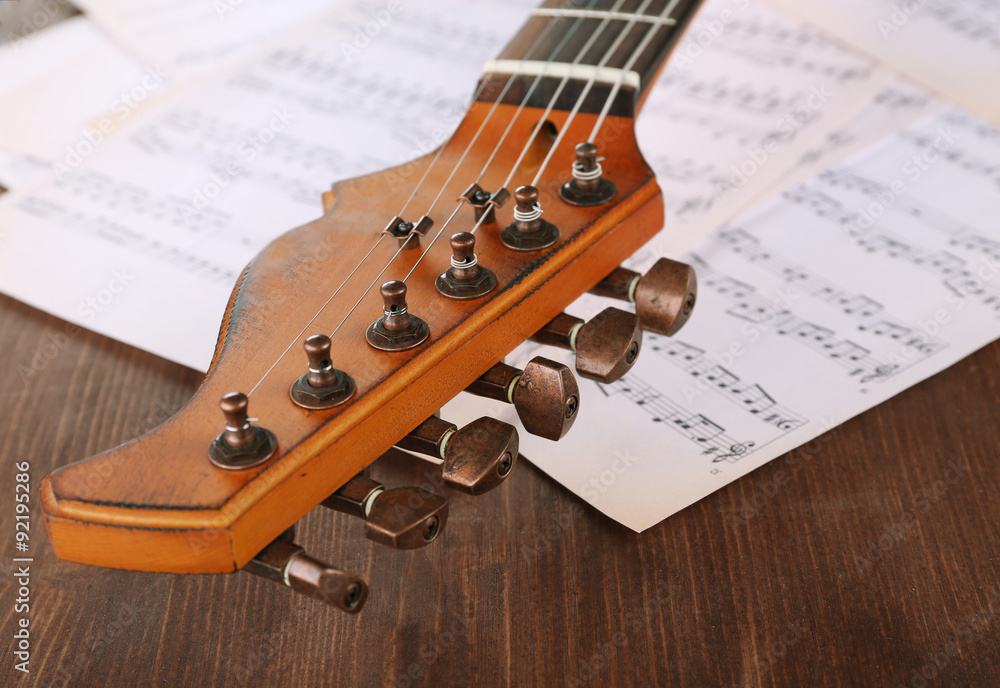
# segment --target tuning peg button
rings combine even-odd
[[[209,457],[212,463],[218,467],[229,470],[239,470],[253,467],[265,462],[273,456],[277,449],[277,440],[272,432],[253,423],[248,417],[248,396],[239,392],[231,392],[223,396],[219,406],[225,418],[225,430],[213,440],[209,447]]]
[[[542,209],[539,203],[539,190],[533,186],[522,186],[515,190],[515,198],[514,221],[503,230],[500,237],[503,244],[514,251],[535,251],[551,246],[559,240],[559,231],[553,224],[541,219]]]
[[[534,341],[570,350],[576,352],[576,370],[582,377],[604,383],[611,383],[625,375],[635,363],[641,348],[642,334],[637,315],[615,308],[607,308],[588,322],[563,312],[530,338]]]
[[[359,613],[367,598],[368,588],[365,582],[356,576],[334,568],[312,557],[302,548],[284,537],[279,537],[249,562],[243,569],[255,575],[282,583],[295,591],[321,601],[349,613]]]
[[[319,410],[333,408],[346,402],[352,397],[356,389],[354,380],[344,372],[333,367],[331,359],[331,339],[325,335],[317,334],[306,339],[304,346],[308,361],[308,371],[295,381],[290,388],[290,396],[294,403],[306,409]]]
[[[405,282],[394,280],[381,285],[380,291],[383,301],[383,315],[368,328],[366,335],[368,343],[374,348],[384,351],[394,352],[412,349],[426,341],[430,333],[427,323],[408,312],[408,305],[406,300],[407,288]]]
[[[325,507],[365,519],[367,537],[375,542],[397,549],[412,549],[424,546],[435,540],[447,521],[448,509],[448,499],[421,488],[408,487],[387,489],[381,484],[363,475],[358,475],[321,503]]]
[[[513,404],[523,426],[531,434],[555,441],[560,439],[569,431],[576,419],[579,406],[579,388],[571,371],[563,364],[541,357],[536,357],[529,362],[523,370],[501,363],[494,366],[465,390],[478,396]]]
[[[436,287],[439,293],[448,298],[459,300],[475,299],[484,296],[496,287],[497,279],[493,272],[479,264],[475,249],[476,240],[473,234],[460,231],[452,236],[450,242],[453,253],[451,267],[436,278]]]
[[[560,189],[560,195],[567,203],[577,206],[587,206],[600,205],[612,199],[616,193],[616,186],[603,177],[603,170],[600,162],[604,160],[598,156],[598,148],[594,143],[586,142],[577,145],[575,149],[576,160],[572,167],[573,179],[563,185]]]
[[[593,294],[635,303],[636,311],[643,329],[667,336],[675,335],[688,320],[695,306],[697,293],[696,273],[690,265],[661,257],[645,275],[623,268],[618,268],[591,290]]]
[[[495,489],[509,474],[518,456],[518,437],[516,429],[507,423],[486,417],[480,418],[460,429],[455,425],[433,415],[395,445],[400,448],[443,459],[443,479],[453,489],[476,495]]]

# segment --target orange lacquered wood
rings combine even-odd
[[[661,228],[663,216],[659,188],[636,146],[631,120],[610,118],[602,129],[605,173],[620,189],[613,202],[596,208],[575,208],[558,200],[558,187],[569,178],[574,145],[586,138],[594,124],[594,115],[577,115],[540,182],[545,219],[561,228],[561,241],[552,248],[534,253],[516,253],[499,244],[499,229],[512,220],[512,202],[499,211],[499,224],[483,226],[477,233],[479,261],[498,274],[499,288],[483,299],[463,302],[444,299],[434,289],[434,278],[449,266],[448,236],[473,227],[473,208],[464,207],[408,281],[410,311],[430,323],[431,340],[413,351],[392,354],[375,351],[364,340],[365,328],[382,313],[377,287],[365,294],[370,284],[403,278],[455,207],[454,200],[478,175],[516,110],[513,106],[498,106],[431,215],[437,223],[418,251],[403,251],[381,278],[375,279],[399,246],[385,238],[364,265],[283,358],[282,353],[373,245],[388,220],[397,214],[433,156],[398,168],[340,183],[323,201],[333,206],[322,218],[279,237],[252,261],[230,299],[212,368],[198,392],[182,411],[151,433],[108,452],[55,471],[42,485],[43,505],[52,546],[61,558],[83,563],[136,570],[202,573],[229,571],[243,566],[263,547],[434,412],[628,257]],[[226,391],[249,391],[277,360],[276,366],[250,398],[250,414],[278,436],[279,454],[262,467],[243,471],[222,471],[208,462],[207,447],[223,426],[218,401]],[[334,364],[352,374],[359,388],[353,401],[334,411],[308,412],[289,402],[288,387],[306,369],[301,340],[318,332],[331,333],[362,295],[364,301],[333,338]],[[476,102],[403,216],[412,221],[425,212],[494,106]],[[493,191],[502,184],[543,111],[524,109],[481,184]],[[510,186],[530,183],[545,152],[543,148],[528,155]],[[552,112],[548,119],[562,131],[568,114]]]

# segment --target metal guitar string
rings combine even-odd
[[[512,74],[481,124],[479,129],[453,170],[452,176],[459,167],[499,105],[516,79],[516,75]],[[401,209],[397,216],[402,217],[410,204],[437,163],[446,146],[441,145]],[[546,37],[558,23],[550,23],[538,36],[524,55],[526,60]],[[478,86],[472,98],[472,102],[476,102],[487,84],[485,78]],[[429,215],[437,201],[452,178],[450,175],[431,207],[425,215]],[[578,19],[570,33],[574,32],[582,19]],[[551,61],[558,52],[558,47],[547,61]],[[592,6],[601,0],[590,0]]]
[[[593,143],[607,115],[624,82],[625,75],[629,72],[655,35],[656,30],[648,30],[646,34],[636,50],[623,68],[610,93],[609,97],[601,111],[596,123],[587,141]],[[681,0],[671,0],[665,12],[668,18]],[[675,20],[672,25],[677,25]]]
[[[595,132],[600,127],[620,89],[626,75],[637,59],[641,56],[659,28],[663,26],[676,24],[670,17],[680,0],[670,0],[668,6],[652,21],[648,22],[650,27],[622,70],[602,110]],[[537,183],[592,87],[596,81],[596,73],[589,80],[552,145],[538,172],[532,182],[533,187]],[[568,74],[563,79],[509,175],[503,186],[507,186],[551,111],[568,79]],[[597,67],[603,67],[630,31],[642,18],[638,16],[629,21],[627,26],[608,50]],[[519,218],[515,208],[515,219],[522,219],[529,221],[540,217],[541,210],[537,205],[533,210]],[[443,232],[442,228],[409,273],[407,279],[433,244]],[[653,0],[646,0],[636,11],[636,15],[641,15]],[[474,234],[487,218],[485,213],[470,231]],[[595,35],[601,32],[606,24],[602,23]],[[583,51],[589,50],[589,43]],[[617,6],[611,11],[617,11]]]
[[[340,285],[289,344],[253,387],[246,396],[250,397],[315,321],[326,309],[337,295],[364,264],[381,243],[387,234],[380,233],[379,237],[371,248]],[[402,247],[393,254],[387,264],[330,336],[332,337],[346,321],[400,253]],[[511,74],[504,88],[489,112],[476,135],[477,138],[517,77]],[[415,195],[437,161],[445,147],[442,145],[421,178],[401,211],[400,216]],[[557,23],[550,23],[536,39],[526,56],[530,55],[544,38],[554,27]],[[486,84],[485,79],[479,86],[473,96],[473,101],[480,95]],[[560,43],[546,62],[551,62],[562,48],[563,42]],[[566,38],[574,33],[583,20],[577,19]],[[463,160],[476,139],[470,143],[462,157]],[[596,4],[599,0],[591,0]],[[461,164],[461,159],[455,169]],[[453,218],[454,212],[448,222]],[[438,198],[442,195],[439,191]]]
[[[503,90],[484,119],[473,138],[466,147],[439,191],[426,214],[429,216],[451,181],[458,171],[488,122],[517,77],[511,74]],[[402,281],[406,282],[463,207],[465,200],[461,200],[456,206],[423,251]],[[485,166],[475,181],[480,181],[494,155],[502,144],[514,121],[523,109],[541,78],[541,73],[535,80],[523,99],[516,112]],[[335,335],[358,307],[400,253],[401,248],[393,256],[338,325],[330,336]],[[551,64],[569,39],[583,23],[583,19],[579,18],[562,38],[544,64],[542,72]],[[550,23],[533,44],[526,56],[538,45],[542,38],[550,32],[555,25]],[[595,4],[600,0],[591,0]],[[618,0],[619,4],[625,0]]]
[[[545,75],[550,59],[535,77],[531,86],[520,104],[477,178],[477,184],[489,168],[540,81]],[[506,188],[510,183],[518,167],[546,121],[554,105],[570,77],[570,71],[567,70],[543,114],[524,147],[501,188]],[[406,282],[442,235],[445,230],[462,206],[461,201],[448,220],[438,231],[402,281]],[[610,22],[612,18],[604,18],[569,66],[571,68],[579,63]],[[484,213],[475,224],[470,233],[475,234],[489,214]],[[617,0],[611,11],[616,12],[626,0]],[[556,49],[557,54],[562,45],[569,36],[567,35]]]
[[[601,119],[605,118],[624,81],[625,76],[644,51],[656,33],[663,27],[653,22],[647,29],[642,39],[622,69],[601,111]],[[542,163],[532,182],[533,186],[537,184],[564,136],[569,129],[570,124],[578,113],[586,97],[596,82],[596,73],[589,79],[552,146]],[[637,21],[630,21],[626,30],[624,30],[602,59],[598,67],[604,67],[615,51],[627,35],[636,25]],[[680,0],[671,0],[656,19],[667,21]],[[646,0],[636,13],[641,14],[653,0]],[[587,141],[592,142],[594,135],[593,131]]]

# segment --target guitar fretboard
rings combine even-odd
[[[533,11],[527,23],[496,59],[486,64],[478,100],[494,102],[502,96],[503,102],[546,108],[555,99],[554,109],[568,111],[577,104],[588,82],[593,82],[580,108],[584,112],[600,112],[611,95],[616,96],[610,113],[627,116],[635,115],[636,104],[653,80],[700,5],[702,0],[548,0]]]

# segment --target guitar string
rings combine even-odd
[[[452,177],[470,150],[510,88],[516,80],[516,75],[511,74],[476,134],[465,150],[462,157],[456,165],[452,172]],[[439,160],[447,145],[441,145],[398,214],[402,218],[406,210]],[[543,40],[560,24],[556,21],[548,23],[545,29],[539,33],[535,40],[525,53],[524,59],[530,57]],[[475,103],[489,82],[484,78],[478,86],[471,101]],[[450,175],[426,214],[428,217],[451,179]],[[574,33],[584,19],[578,18],[569,33]],[[589,0],[589,8],[594,6],[602,0]],[[546,62],[551,62],[558,52],[558,47]],[[566,0],[572,4],[573,0]]]
[[[655,35],[656,31],[647,31],[638,48],[633,54],[622,70],[602,110],[588,139],[588,143],[593,143],[610,110],[611,106],[618,94],[624,82],[625,75],[629,72]],[[668,19],[681,0],[672,0],[665,11]]]
[[[577,66],[611,21],[612,17],[605,17],[598,26],[570,65],[570,68],[562,78],[544,113],[538,122],[501,188],[507,188],[524,156],[531,147],[538,133],[544,125],[551,111],[569,80],[572,66]],[[530,89],[514,114],[505,131],[477,178],[477,183],[485,174],[526,105],[535,88],[543,77],[546,71],[544,67],[535,78]],[[458,206],[449,219],[438,231],[402,281],[406,282],[440,238],[450,222],[462,206],[462,201]],[[469,232],[474,235],[489,214],[484,213]],[[616,0],[615,4],[609,12],[617,12],[625,0]]]
[[[553,143],[539,171],[533,180],[532,185],[536,185],[544,170],[569,128],[569,127],[596,81],[596,71],[588,81],[556,139]],[[562,80],[526,144],[503,185],[504,188],[509,184],[521,162],[550,114],[569,79],[569,71]],[[603,67],[635,26],[639,20],[635,18],[630,20],[596,67]],[[405,281],[410,277],[427,254],[443,233],[445,227],[442,227],[406,276]],[[630,68],[646,48],[648,40],[643,39],[627,63]],[[577,64],[609,20],[605,19],[592,38],[584,48],[573,64]],[[679,0],[672,0],[665,10],[656,18],[661,19],[668,19]],[[643,4],[635,11],[634,15],[643,15],[645,10],[653,0],[644,0]],[[470,233],[474,234],[481,227],[487,216],[485,212],[476,223]],[[605,104],[604,109],[609,109],[609,105],[617,95],[617,90],[613,90],[608,100]],[[619,80],[623,81],[627,68],[619,76]],[[621,3],[619,2],[611,11],[616,12]],[[646,38],[652,37],[647,31]],[[487,164],[492,160],[492,155]]]
[[[502,145],[514,121],[523,109],[543,75],[570,38],[583,23],[584,18],[578,18],[572,27],[562,38],[544,64],[540,74],[535,79],[519,106],[501,139],[494,148],[490,161]],[[464,206],[464,199],[459,202],[420,255],[403,280],[404,284]],[[341,321],[331,334],[331,338],[336,334],[360,305],[399,255],[405,245],[405,241]],[[473,146],[475,138],[467,147],[439,191],[426,214],[429,216]],[[489,160],[476,179],[476,184],[480,181],[488,166]],[[487,120],[501,102],[502,94],[490,111]],[[477,132],[476,137],[484,130],[486,121],[484,121]],[[544,33],[548,33],[555,24],[549,22]],[[511,75],[508,81],[508,86],[515,81],[515,75]],[[607,19],[602,24],[598,32],[606,25]],[[618,5],[626,0],[617,0]],[[594,4],[601,0],[593,0]]]
[[[670,17],[680,0],[670,0],[667,6],[657,17],[661,22],[652,23],[624,66],[602,109],[595,131],[600,127],[620,89],[626,75],[637,60],[645,51],[649,43],[660,28],[659,24]],[[532,186],[536,185],[596,81],[596,71],[590,78],[578,98],[532,182]],[[568,72],[560,84],[513,167],[503,187],[509,184],[521,162],[548,117],[569,77]],[[638,18],[630,20],[596,67],[604,67],[625,38],[638,23]],[[404,280],[408,279],[444,231],[442,227],[409,272]],[[635,15],[641,15],[653,0],[644,0],[643,4],[635,11]],[[477,231],[487,217],[484,212],[471,231],[472,235]],[[589,48],[589,42],[581,52],[585,53]],[[603,23],[594,36],[605,28]],[[594,134],[587,140],[592,142]],[[610,11],[617,11],[617,6]]]
[[[248,397],[254,393],[273,370],[330,304],[378,247],[387,234],[381,233],[371,248],[292,341],[247,394]],[[376,278],[330,336],[336,334],[378,280],[398,256],[403,247],[401,246],[392,257]],[[516,75],[510,75],[504,88],[491,108],[476,134],[477,138],[516,79]],[[400,217],[425,180],[446,146],[442,144],[400,212]],[[558,54],[568,37],[572,35],[583,22],[583,18],[578,18],[562,41],[557,46],[544,64],[548,65]],[[560,22],[557,20],[546,25],[545,30],[541,32],[524,57],[530,56],[542,41]],[[473,103],[480,96],[487,83],[485,78],[473,94]],[[474,143],[474,138],[448,179],[449,182]],[[435,200],[436,204],[448,182],[446,181]],[[445,226],[457,215],[457,209],[449,218]],[[601,0],[591,0],[591,5],[596,5]],[[427,214],[433,211],[433,204]],[[525,99],[530,97],[530,90]]]
[[[616,81],[617,88],[613,87],[601,110],[601,117],[606,116],[624,81],[625,76],[637,60],[643,53],[654,35],[663,27],[651,23],[637,47],[633,50],[632,54],[621,71]],[[557,137],[541,165],[531,184],[536,186],[552,157],[579,111],[586,97],[596,82],[596,71],[588,81]],[[624,39],[636,25],[636,20],[631,20],[616,42],[607,52],[598,67],[604,67],[607,62]],[[657,18],[661,20],[669,19],[680,0],[671,0]],[[646,0],[636,13],[641,15],[646,7],[654,0]],[[593,132],[587,140],[592,142]]]

